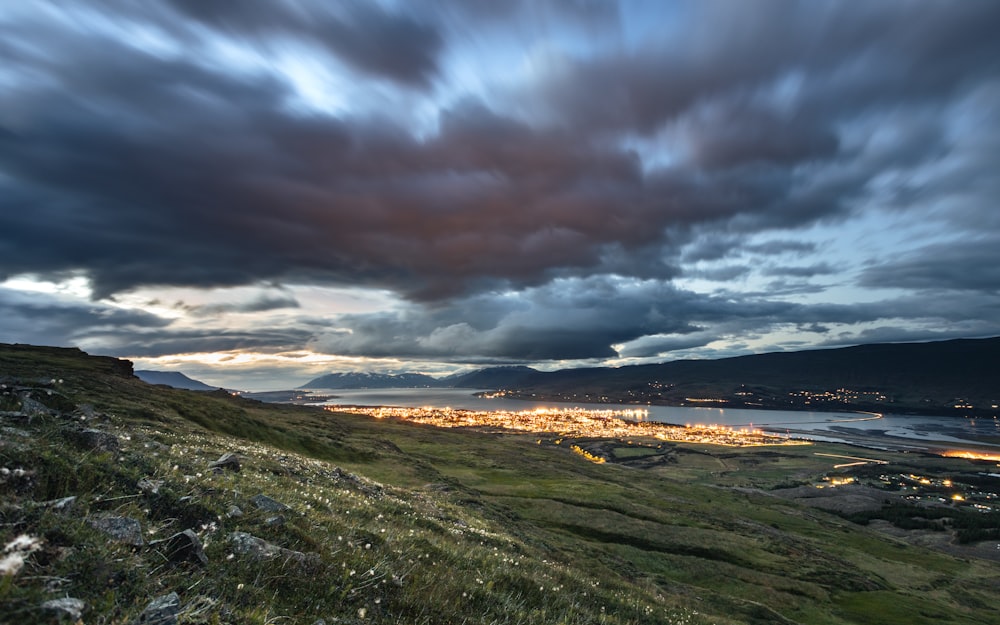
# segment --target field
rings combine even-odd
[[[14,347],[0,348],[0,428],[0,544],[10,546],[20,535],[39,542],[31,549],[8,548],[6,556],[22,554],[23,565],[0,578],[0,623],[133,623],[154,599],[177,593],[172,623],[563,623],[803,623],[842,624],[999,623],[1000,563],[922,546],[882,520],[864,524],[786,493],[853,474],[833,455],[857,456],[860,450],[842,445],[740,448],[643,440],[563,440],[547,436],[445,429],[304,407],[266,404],[217,393],[200,393],[150,386],[128,376],[127,367],[73,351]],[[925,466],[929,477],[996,472],[995,462],[879,453],[893,467]],[[158,540],[166,539],[191,529],[204,549],[204,561]],[[138,541],[111,537],[108,518],[130,519],[142,530]],[[238,456],[240,471],[209,466],[226,452]],[[77,615],[50,604],[66,597],[83,602]],[[598,465],[570,449],[572,444],[608,460]],[[269,547],[247,548],[248,533]],[[285,507],[274,507],[256,496],[265,495]]]

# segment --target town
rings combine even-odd
[[[590,410],[579,408],[544,408],[520,411],[481,411],[428,407],[414,408],[347,406],[328,406],[327,410],[366,415],[381,419],[395,419],[446,428],[465,427],[491,430],[556,434],[568,438],[606,438],[647,437],[664,441],[732,446],[809,445],[808,441],[794,439],[751,429],[738,429],[714,425],[675,425],[645,421],[646,411],[641,409],[611,410]]]

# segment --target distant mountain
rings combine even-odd
[[[385,374],[366,372],[351,372],[347,373],[332,373],[318,377],[299,387],[301,389],[370,389],[393,388],[430,388],[442,386],[441,382],[435,378],[422,374],[405,373],[401,374]]]
[[[730,407],[751,407],[830,410],[844,409],[994,416],[1000,403],[1000,337],[985,339],[967,339],[922,343],[874,344],[843,348],[771,353],[712,360],[681,360],[660,364],[602,368],[568,369],[551,372],[538,372],[524,379],[517,389],[521,395],[569,401],[629,402],[674,405],[726,405]]]
[[[518,388],[530,383],[535,379],[540,372],[532,368],[524,366],[496,366],[446,378],[447,386],[459,388],[498,389]]]
[[[513,397],[574,402],[626,403],[804,410],[851,410],[987,416],[1000,415],[1000,379],[1000,337],[987,339],[967,339],[922,343],[874,344],[843,348],[771,353],[712,360],[683,360],[647,365],[567,369],[545,372],[522,366],[497,366],[441,378],[417,374],[338,373],[321,376],[300,387],[335,389],[364,388],[464,388],[508,390]]]
[[[191,378],[180,372],[167,371],[135,370],[135,375],[144,381],[150,384],[156,384],[169,386],[181,389],[201,391],[216,391],[218,387],[212,386]]]

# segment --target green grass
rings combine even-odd
[[[613,448],[613,453],[616,459],[624,459],[648,457],[659,453],[656,448],[641,446],[621,446]]]

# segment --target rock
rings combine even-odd
[[[138,625],[177,625],[180,608],[180,598],[176,592],[173,592],[156,598],[149,603],[138,618]]]
[[[160,488],[164,482],[163,480],[152,480],[148,478],[144,478],[138,481],[137,486],[141,491],[153,494],[158,494]]]
[[[277,516],[268,517],[264,522],[265,525],[272,526],[282,525],[287,521],[283,515],[275,515]]]
[[[93,527],[112,537],[116,541],[136,546],[140,546],[144,545],[141,526],[137,520],[127,517],[122,517],[110,516],[108,517],[89,518],[88,523]]]
[[[108,432],[94,429],[85,429],[78,433],[77,439],[81,445],[88,449],[96,451],[109,452],[115,453],[119,450],[120,444],[117,436]]]
[[[160,550],[166,558],[172,562],[192,561],[205,566],[209,563],[201,542],[197,535],[193,530],[188,529],[173,535],[165,539],[151,542],[150,547]]]
[[[288,506],[269,497],[262,494],[258,494],[249,500],[260,510],[268,512],[280,512],[290,510]]]
[[[27,393],[21,394],[21,412],[31,417],[36,416],[50,416],[56,414],[53,410],[49,408],[42,403],[32,398]]]
[[[235,553],[246,555],[254,559],[260,560],[281,558],[287,561],[292,561],[300,564],[309,563],[319,563],[319,557],[315,554],[309,554],[280,547],[264,540],[244,532],[234,532],[229,535],[229,540]]]
[[[156,452],[169,450],[170,446],[155,440],[147,440],[143,445],[144,448]]]
[[[225,515],[229,518],[238,518],[244,516],[243,512],[240,508],[235,505],[231,505],[227,511]]]
[[[61,618],[65,617],[74,622],[79,621],[86,607],[85,602],[79,599],[68,597],[56,599],[43,602],[40,607],[43,611],[56,613],[57,618]]]
[[[241,469],[240,461],[237,455],[232,453],[226,452],[219,459],[209,464],[209,467],[213,469],[219,469],[230,470],[238,473]]]

